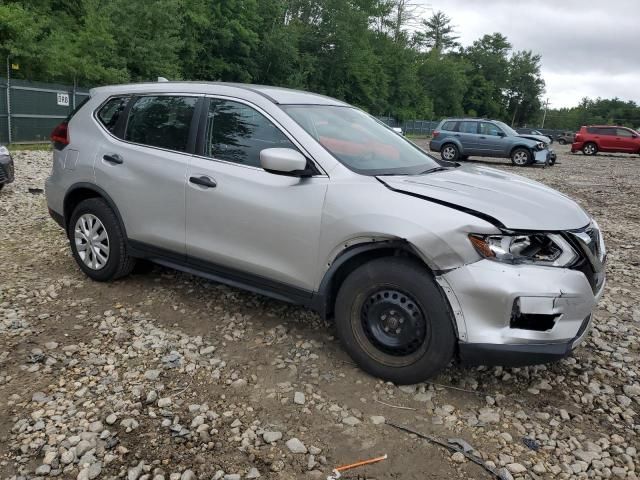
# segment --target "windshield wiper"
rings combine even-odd
[[[450,168],[438,166],[440,167],[435,167],[424,171],[420,173],[420,175],[432,173],[440,171],[444,171],[449,169]]]

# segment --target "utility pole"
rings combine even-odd
[[[542,124],[540,128],[544,128],[544,126],[546,118],[549,102],[549,99],[547,99],[545,103],[544,115],[543,116]]]

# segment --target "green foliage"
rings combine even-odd
[[[600,99],[592,100],[585,97],[578,106],[571,108],[552,109],[548,111],[544,127],[567,130],[575,130],[584,125],[592,125],[596,124],[607,125],[620,125],[630,127],[637,130],[640,129],[640,106],[632,101],[624,101],[617,98],[611,99]]]
[[[248,82],[306,89],[343,99],[378,115],[391,115],[399,120],[428,119],[464,114],[502,119],[509,123],[526,124],[541,119],[541,97],[545,89],[540,70],[540,57],[530,51],[514,52],[508,40],[500,32],[484,36],[465,49],[459,46],[452,19],[440,11],[423,21],[413,34],[416,23],[414,3],[404,0],[4,0],[0,5],[0,55],[21,67],[12,73],[18,77],[91,86],[132,81],[155,81],[159,75],[172,79]],[[637,105],[616,100],[587,101],[578,108],[548,112],[547,125],[571,128],[588,121],[640,123]]]

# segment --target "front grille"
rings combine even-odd
[[[585,228],[568,232],[567,239],[571,242],[579,256],[579,258],[571,268],[582,272],[586,277],[594,293],[599,290],[604,280],[604,265],[605,257],[601,247],[600,231],[593,225],[590,225]]]

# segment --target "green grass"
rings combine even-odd
[[[427,139],[431,138],[431,135],[423,134],[406,134],[406,137],[413,140],[414,139]]]
[[[15,143],[8,145],[9,151],[27,151],[25,150],[34,151],[47,151],[51,150],[51,145],[48,141],[47,143]]]

